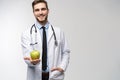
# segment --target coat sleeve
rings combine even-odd
[[[30,45],[31,41],[29,32],[27,31],[25,32],[23,32],[21,36],[21,43],[23,55],[23,58],[28,57],[30,57],[30,52],[32,51],[32,47]],[[35,67],[37,65],[33,65],[29,60],[25,60],[24,60],[26,64],[27,62],[27,65],[31,67]]]
[[[58,67],[60,67],[65,71],[69,63],[70,55],[70,50],[68,46],[68,43],[65,37],[64,32],[61,31],[60,40],[61,38],[61,56],[62,54],[61,59],[62,57],[61,61],[62,59],[60,66]]]

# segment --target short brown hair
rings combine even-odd
[[[32,3],[32,7],[34,11],[34,5],[38,4],[39,3],[45,3],[47,10],[48,8],[48,6],[47,1],[43,0],[34,0]]]

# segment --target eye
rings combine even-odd
[[[35,9],[34,11],[39,11],[39,9]]]

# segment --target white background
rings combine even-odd
[[[71,51],[71,55],[70,64],[68,68],[66,73],[65,80],[120,80],[120,0],[47,0],[49,5],[50,10],[49,17],[49,21],[55,26],[59,26],[65,33],[69,43]],[[21,34],[25,29],[29,27],[33,24],[35,20],[33,15],[32,10],[31,4],[33,0],[0,0],[0,54],[0,80],[26,80],[26,67],[27,67],[22,58],[23,57],[21,47]]]

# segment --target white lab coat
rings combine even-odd
[[[58,44],[58,46],[55,46],[54,41],[54,37],[53,32],[50,24],[49,27],[48,31],[47,35],[48,33],[47,37],[48,35],[47,39],[48,51],[48,58],[49,74],[50,72],[49,76],[49,80],[63,80],[64,78],[64,72],[65,72],[69,62],[70,52],[70,51],[67,44],[64,34],[59,28],[53,27],[57,38]],[[41,74],[42,70],[41,67],[42,63],[41,62],[35,65],[31,64],[29,60],[25,60],[25,62],[26,62],[28,66],[27,71],[27,80],[42,80],[41,78]],[[30,29],[29,29],[24,32],[23,33],[21,37],[21,43],[23,52],[23,56],[26,57],[30,57],[30,52],[33,50],[31,44],[30,46],[31,40],[30,33]],[[37,40],[38,44],[36,46],[35,44],[35,49],[39,50],[40,52],[40,60],[42,57],[42,42],[40,33],[38,27],[37,30]],[[59,67],[63,69],[65,71],[62,73],[58,71],[53,71],[52,73],[50,69],[53,67]],[[35,42],[35,32],[33,28],[32,33],[33,42]]]

